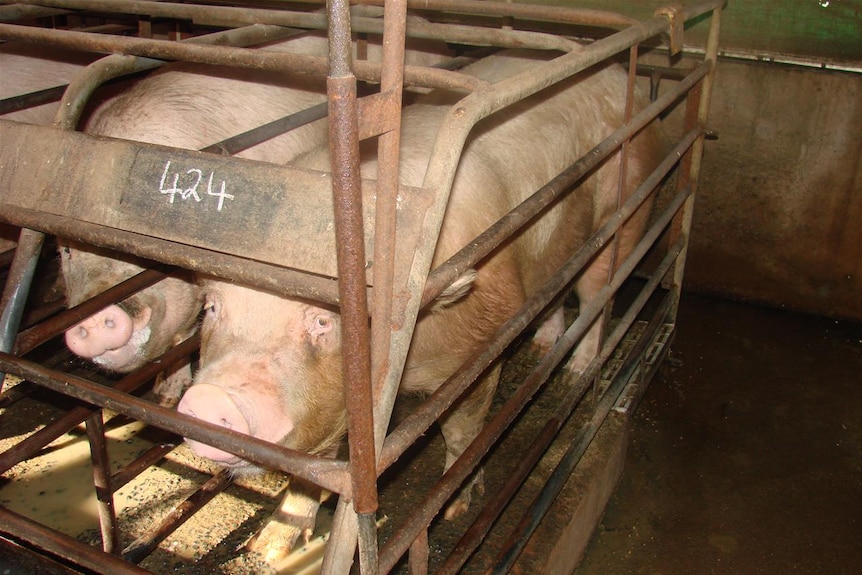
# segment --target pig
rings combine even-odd
[[[88,133],[189,149],[200,149],[257,126],[326,101],[325,78],[186,63],[175,63],[163,67],[103,106],[83,126]],[[67,330],[65,340],[70,350],[110,371],[127,373],[160,355],[194,331],[200,308],[199,287],[192,275],[180,272],[116,305],[112,305]],[[146,265],[133,259],[65,240],[60,240],[61,265],[70,305],[74,305],[141,271]],[[322,119],[237,153],[239,157],[281,164],[325,142],[327,137],[327,123]],[[320,33],[311,33],[263,46],[265,50],[323,56],[327,51],[327,39]],[[161,405],[173,407],[191,380],[190,369],[168,368],[173,375],[156,382]],[[418,42],[407,51],[406,59],[410,64],[430,65],[443,61],[447,56],[445,45],[437,42]],[[378,45],[369,44],[369,59],[380,61]]]
[[[202,324],[201,367],[177,408],[181,412],[255,437],[309,453],[332,455],[345,432],[345,407],[340,360],[341,331],[339,313],[311,302],[278,296],[213,278],[203,281],[205,315]],[[577,75],[479,123],[468,138],[458,167],[433,260],[436,267],[622,123],[626,73],[620,66],[612,65]],[[424,311],[418,319],[398,392],[431,394],[508,319],[616,208],[618,176],[612,159],[575,192],[472,270],[460,300]],[[400,177],[402,184],[421,187],[437,129],[455,99],[452,94],[436,91],[403,110]],[[447,470],[481,430],[502,368],[497,362],[440,422],[447,450],[444,466]],[[275,563],[303,536],[308,537],[318,508],[318,498],[291,492],[250,547]],[[504,51],[466,67],[464,72],[495,82],[530,68],[545,57],[529,51]],[[629,176],[633,182],[654,166],[658,141],[650,128],[632,143]],[[577,280],[576,291],[583,302],[589,301],[606,281],[611,253],[605,249]],[[239,473],[253,473],[256,466],[226,451],[186,439],[193,451]],[[621,260],[641,236],[647,207],[630,220],[620,238]],[[481,471],[471,485],[466,485],[445,510],[445,518],[457,517],[469,507],[473,487],[481,491]],[[592,335],[578,348],[567,368],[576,373],[582,371],[596,353],[597,337]],[[317,150],[297,159],[296,165],[325,171],[329,167],[327,150]],[[560,333],[554,314],[538,336],[551,341]],[[374,158],[363,154],[362,176],[375,177]]]

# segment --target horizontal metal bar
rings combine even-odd
[[[457,278],[475,265],[567,191],[578,181],[618,149],[622,143],[640,131],[706,75],[710,69],[709,64],[702,64],[693,70],[676,86],[636,115],[630,122],[615,131],[571,166],[553,179],[458,252],[432,271],[425,285],[421,306],[426,306]]]
[[[44,368],[35,363],[0,352],[0,369],[58,392],[104,408],[116,411],[140,421],[207,444],[215,445],[244,459],[270,469],[276,469],[299,476],[336,493],[350,495],[350,486],[347,462],[315,456],[289,449],[215,425],[78,377]]]
[[[62,558],[70,561],[79,566],[84,567],[96,573],[109,573],[113,575],[150,575],[149,571],[127,562],[115,556],[102,552],[67,535],[41,525],[0,505],[0,533],[4,533],[11,539],[21,541],[47,551]]]
[[[157,269],[147,269],[94,297],[18,334],[13,352],[17,355],[23,355],[71,327],[107,307],[157,283],[166,277],[165,272]]]
[[[80,406],[72,408],[63,415],[27,437],[0,454],[0,474],[4,473],[15,465],[31,457],[44,447],[85,420],[97,408],[84,406]],[[138,389],[162,371],[165,365],[170,365],[198,349],[199,345],[199,337],[195,336],[170,349],[160,357],[150,362],[135,372],[124,377],[113,386],[116,391],[124,393],[132,393]]]

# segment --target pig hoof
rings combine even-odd
[[[482,496],[484,493],[483,470],[480,469],[475,478],[464,486],[454,500],[446,509],[443,516],[447,520],[452,520],[466,513],[470,506],[472,498],[472,492],[475,491],[478,496]]]
[[[312,534],[312,528],[303,528],[274,521],[270,521],[257,535],[252,538],[246,546],[249,551],[259,554],[267,564],[271,565],[284,559],[293,549],[297,541],[301,538],[304,543],[308,542]]]

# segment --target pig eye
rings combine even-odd
[[[309,332],[312,336],[320,336],[332,331],[334,325],[334,321],[332,317],[325,315],[318,315],[314,317],[310,327]]]

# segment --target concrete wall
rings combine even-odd
[[[719,140],[707,142],[685,281],[688,287],[825,315],[862,319],[862,90],[862,75],[766,63],[723,60],[719,64],[708,127],[718,132]]]

